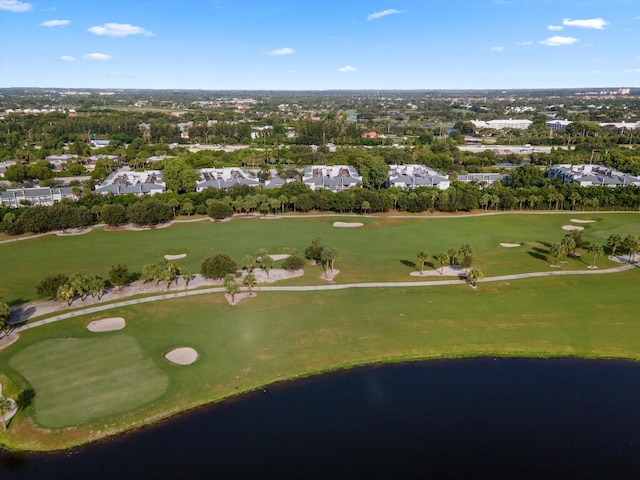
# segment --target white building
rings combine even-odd
[[[640,186],[640,178],[635,176],[599,165],[581,164],[574,165],[570,164],[558,164],[550,167],[547,175],[551,178],[556,178],[561,180],[565,183],[576,183],[582,187],[597,186],[615,187],[634,186]]]
[[[37,187],[33,188],[9,189],[0,193],[0,198],[2,206],[13,208],[17,208],[26,205],[39,205],[50,206],[64,199],[77,200],[77,198],[73,193],[72,187],[46,188]]]
[[[161,171],[157,170],[150,170],[141,172],[121,171],[117,171],[108,176],[104,182],[95,188],[95,192],[103,195],[112,194],[116,195],[125,194],[134,194],[138,196],[149,194],[164,193],[166,190],[166,185],[163,180]]]
[[[531,120],[521,119],[497,119],[495,120],[484,121],[476,120],[472,120],[471,123],[477,128],[494,129],[498,129],[498,130],[507,128],[514,129],[527,129],[533,123]]]
[[[307,167],[304,171],[302,181],[306,184],[313,190],[325,189],[330,190],[335,192],[350,189],[362,183],[362,178],[354,167],[343,165],[328,166],[324,165],[315,165]]]
[[[196,191],[200,192],[208,188],[221,189],[226,190],[237,184],[247,185],[252,187],[259,186],[260,183],[258,179],[246,169],[237,167],[224,167],[222,168],[205,168],[199,170],[200,178],[196,186]]]
[[[419,187],[435,187],[441,190],[447,190],[450,186],[450,181],[448,177],[423,165],[412,164],[406,165],[389,165],[388,179],[390,187],[399,187],[405,189],[411,189]]]

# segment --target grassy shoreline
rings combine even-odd
[[[0,351],[0,379],[9,397],[27,388],[36,388],[35,402],[17,415],[6,433],[0,432],[0,443],[13,450],[50,451],[81,445],[153,424],[197,407],[235,399],[244,394],[279,383],[367,365],[474,357],[591,358],[640,361],[640,326],[637,321],[637,301],[631,293],[640,282],[637,268],[613,274],[542,277],[480,284],[477,290],[461,285],[296,292],[263,292],[232,307],[217,293],[116,308],[110,311],[76,317],[23,332],[19,341]],[[559,228],[564,219],[545,218],[530,224],[505,220],[481,222],[470,217],[444,231],[418,225],[413,220],[376,220],[356,234],[331,228],[331,220],[294,221],[293,236],[273,243],[275,251],[298,243],[320,230],[345,252],[339,265],[344,281],[367,277],[375,280],[379,271],[390,278],[407,278],[409,269],[399,261],[397,251],[412,250],[426,238],[435,245],[445,240],[456,246],[460,237],[472,235],[478,252],[477,264],[482,270],[520,272],[550,265],[539,250],[543,238],[563,235]],[[61,409],[43,410],[41,403],[52,387],[42,384],[32,386],[35,377],[52,375],[62,383],[85,382],[93,373],[77,367],[98,364],[114,352],[114,342],[125,337],[134,340],[140,353],[168,382],[165,391],[140,406],[124,403],[108,413],[100,412],[79,426]],[[584,232],[591,241],[603,241],[610,231],[635,233],[640,224],[631,218],[604,217]],[[195,364],[181,368],[165,361],[162,354],[175,346],[195,347],[201,356]],[[84,328],[89,321],[114,316],[127,318],[125,330],[95,335]],[[69,350],[61,368],[52,361],[61,341],[92,341],[90,353]],[[527,243],[524,249],[502,249],[494,243],[518,232],[535,236],[517,239]],[[237,227],[217,230],[216,243],[222,247],[238,232]],[[71,387],[56,393],[62,405],[79,401]],[[243,222],[248,234],[254,232],[252,223],[275,233],[273,222]],[[306,282],[317,283],[313,267],[307,267]],[[392,239],[404,238],[401,248],[387,246]],[[576,268],[586,269],[587,262],[574,258]],[[29,358],[38,355],[50,360],[41,364]],[[202,230],[178,229],[198,237]],[[362,244],[367,239],[386,242],[381,245]],[[601,269],[614,264],[600,258]],[[106,399],[96,392],[95,404]],[[128,365],[119,366],[126,377]],[[167,229],[155,232],[166,237]]]

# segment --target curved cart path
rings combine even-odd
[[[75,310],[17,327],[12,331],[16,333],[62,320],[84,315],[101,312],[116,308],[153,302],[163,300],[213,293],[221,293],[226,291],[224,287],[215,287],[195,290],[186,290],[140,298],[127,300]],[[450,285],[460,285],[469,283],[464,279],[453,279],[447,280],[397,282],[377,282],[299,286],[257,286],[252,289],[256,292],[285,291],[311,291],[338,290],[358,288],[424,287]],[[479,279],[476,283],[482,283],[540,277],[551,276],[584,275],[592,275],[616,273],[640,267],[638,264],[628,264],[608,269],[537,272],[496,276]],[[240,291],[249,291],[245,286]]]

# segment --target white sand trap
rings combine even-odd
[[[291,256],[288,254],[270,254],[269,256],[271,257],[273,261],[277,261],[285,259]]]
[[[184,258],[188,255],[186,254],[178,254],[174,255],[164,255],[164,258],[167,260],[176,260]]]
[[[348,228],[361,227],[365,224],[357,222],[356,222],[334,222],[333,225],[335,227],[344,228]]]
[[[88,324],[86,329],[92,332],[103,332],[114,331],[123,329],[126,325],[125,319],[121,317],[113,317],[100,320],[93,321]]]
[[[521,244],[515,243],[500,243],[501,246],[507,248],[513,248],[521,246]]]
[[[591,220],[575,219],[570,219],[571,222],[578,223],[593,223],[597,222],[595,220]]]
[[[168,352],[163,356],[170,362],[179,365],[189,365],[193,363],[197,360],[198,356],[198,352],[194,349],[189,347],[179,347]]]
[[[570,231],[580,231],[584,230],[584,227],[573,225],[563,225],[562,228],[563,230]]]

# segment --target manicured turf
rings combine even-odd
[[[244,255],[265,247],[272,253],[295,253],[302,256],[313,238],[320,236],[327,247],[337,247],[342,254],[336,264],[341,273],[336,279],[337,283],[380,281],[407,281],[418,251],[425,250],[433,255],[468,242],[475,250],[475,264],[486,276],[544,270],[548,267],[547,244],[559,241],[567,232],[560,228],[574,218],[597,219],[595,223],[583,225],[585,239],[605,244],[609,233],[640,234],[640,213],[600,214],[573,214],[552,215],[514,214],[466,218],[373,218],[333,217],[287,218],[278,220],[240,219],[219,223],[203,222],[182,224],[151,231],[105,231],[98,229],[85,235],[65,237],[50,236],[8,244],[0,245],[0,264],[8,281],[0,282],[0,301],[18,303],[35,300],[35,284],[45,276],[59,273],[72,274],[76,272],[106,276],[111,265],[122,263],[128,265],[130,272],[141,272],[142,266],[159,260],[165,254],[187,253],[187,257],[177,262],[197,273],[202,259],[219,252],[229,253],[238,263]],[[336,220],[363,221],[366,225],[360,228],[336,228],[331,226]],[[523,247],[508,249],[499,247],[500,242],[524,243]],[[317,278],[306,277],[289,282],[295,284],[319,282]],[[578,260],[566,268],[586,268],[587,262]],[[601,266],[612,265],[602,256],[598,261]],[[432,260],[427,268],[439,266]]]
[[[54,338],[31,345],[10,358],[10,366],[20,372],[29,382],[36,393],[34,403],[36,420],[41,426],[57,428],[80,424],[140,407],[153,401],[165,392],[168,378],[141,349],[136,339],[125,335],[89,339],[69,338]]]
[[[475,291],[469,285],[364,289],[305,292],[263,292],[232,307],[218,293],[115,309],[97,316],[70,319],[22,332],[18,342],[0,352],[0,369],[18,389],[35,388],[35,403],[15,417],[11,427],[0,439],[15,448],[50,449],[82,443],[281,380],[374,362],[485,355],[612,357],[640,360],[640,326],[636,293],[640,286],[640,268],[616,274],[550,277],[481,283]],[[544,242],[560,240],[565,232],[560,228],[572,218],[587,218],[577,215],[515,215],[461,219],[365,219],[367,226],[356,229],[331,228],[334,218],[268,221],[244,220],[220,224],[184,225],[151,232],[98,232],[74,239],[76,254],[95,267],[116,258],[108,239],[116,237],[122,263],[126,257],[147,264],[149,254],[179,253],[181,248],[196,265],[208,252],[225,251],[237,258],[262,246],[277,253],[291,249],[302,251],[316,234],[342,251],[337,281],[407,280],[413,267],[406,265],[420,248],[434,252],[469,242],[477,253],[477,265],[486,275],[550,270]],[[640,233],[638,214],[602,215],[584,230],[587,239],[604,243],[611,230],[623,235]],[[15,250],[28,259],[29,243],[39,256],[48,244],[54,271],[65,266],[58,257],[68,250],[67,238],[26,241]],[[175,346],[194,347],[201,355],[192,366],[169,365],[161,356]],[[123,331],[92,334],[84,328],[88,321],[111,316],[123,316],[128,323]],[[109,399],[103,385],[113,385],[116,373],[139,379],[121,387],[120,395]],[[317,267],[308,267],[299,283],[319,283]],[[564,269],[586,269],[588,259],[577,259]],[[501,242],[525,243],[522,247],[507,249],[497,245]],[[598,262],[602,268],[616,265],[603,257]],[[42,427],[74,425],[65,429]],[[22,269],[36,269],[27,262]],[[124,240],[134,242],[126,250]],[[83,399],[95,395],[87,405]],[[97,248],[102,254],[90,255]]]

